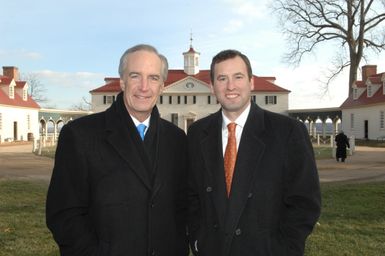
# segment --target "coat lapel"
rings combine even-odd
[[[203,155],[205,170],[204,174],[207,179],[207,188],[211,187],[211,193],[213,204],[216,210],[220,224],[223,226],[225,222],[226,203],[226,192],[224,174],[223,160],[222,145],[222,139],[221,130],[222,120],[221,111],[219,111],[213,115],[211,121],[207,127],[205,127],[205,136],[202,137],[201,144],[201,148]]]
[[[264,127],[263,110],[252,103],[249,115],[245,124],[240,142],[232,184],[231,194],[228,203],[225,231],[233,234],[237,226],[243,210],[249,197],[251,196],[252,186],[258,173],[258,165],[263,155],[265,146],[261,138]]]
[[[166,164],[161,164],[168,159],[166,155],[169,152],[166,150],[159,150],[160,148],[165,149],[167,148],[167,145],[165,145],[166,141],[167,141],[166,136],[164,133],[164,128],[162,123],[159,117],[157,117],[158,119],[158,124],[157,122],[158,129],[156,129],[156,144],[155,142],[156,147],[154,163],[153,170],[155,176],[154,179],[154,184],[152,193],[152,197],[155,197],[157,193],[160,189],[163,183],[164,177],[163,172],[166,170],[163,168],[157,168],[160,166],[167,166],[167,162]]]
[[[118,106],[115,104],[110,107],[106,112],[106,139],[117,152],[127,163],[130,168],[139,178],[148,189],[151,190],[151,185],[150,178],[146,169],[138,152],[138,150],[135,144],[136,143],[132,135],[129,130],[129,126],[125,125],[123,119],[119,115],[117,111]]]

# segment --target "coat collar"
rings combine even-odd
[[[142,143],[137,132],[134,124],[124,105],[122,92],[117,97],[117,99],[106,112],[106,140],[127,163],[130,168],[139,178],[148,189],[154,191],[156,187],[153,188],[149,172],[146,168],[147,167],[142,158],[138,150],[138,144]],[[156,107],[154,107],[150,118],[159,121],[159,113]],[[155,163],[157,162],[158,149],[154,161]],[[156,132],[157,134],[161,129],[160,124]],[[160,137],[158,133],[155,139],[159,140]],[[160,185],[159,181],[154,183]],[[158,145],[159,141],[155,144]],[[156,164],[153,167],[156,168]]]

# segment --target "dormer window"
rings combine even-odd
[[[15,91],[14,90],[14,86],[9,86],[9,98],[14,99],[14,95]]]
[[[23,100],[26,101],[27,101],[28,94],[27,89],[23,89]]]
[[[385,95],[385,82],[383,82],[383,95]]]
[[[372,87],[373,86],[369,85],[367,87],[367,96],[370,97],[372,96]]]
[[[355,88],[353,90],[353,99],[357,99],[358,97],[358,90],[359,89]]]

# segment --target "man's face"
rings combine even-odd
[[[161,75],[162,63],[159,57],[154,53],[145,50],[141,50],[129,54],[123,77],[120,81],[120,85],[124,93],[124,101],[127,109],[130,114],[140,121],[144,121],[151,113],[152,110],[156,103],[158,97],[163,90],[164,82]]]
[[[214,83],[212,86],[212,90],[220,104],[225,115],[232,121],[233,121],[246,109],[250,102],[251,91],[253,87],[253,78],[249,79],[246,65],[240,56],[235,57],[215,64],[214,69]]]

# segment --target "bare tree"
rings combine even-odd
[[[329,41],[337,43],[341,47],[337,47],[334,57],[333,66],[327,78],[327,88],[331,80],[340,74],[342,70],[349,67],[349,96],[351,93],[351,87],[357,79],[357,71],[363,57],[365,59],[369,50],[378,54],[381,50],[385,49],[385,31],[384,26],[379,26],[385,19],[385,0],[275,0],[272,5],[273,9],[278,15],[283,33],[284,33],[289,44],[289,49],[283,60],[290,64],[298,65],[306,54],[315,52],[317,48]]]
[[[92,106],[92,104],[83,96],[81,101],[78,103],[72,105],[71,108],[73,110],[90,111]]]
[[[44,103],[48,101],[48,100],[45,96],[46,89],[44,85],[45,84],[42,84],[37,74],[29,73],[28,74],[24,74],[22,77],[22,80],[26,81],[28,84],[28,93],[36,102],[40,103]]]

